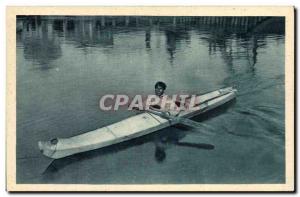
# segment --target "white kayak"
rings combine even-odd
[[[177,123],[178,122],[173,122],[158,115],[148,112],[143,112],[143,113],[133,116],[113,124],[79,135],[68,138],[56,138],[49,141],[39,141],[38,143],[40,151],[46,156],[55,159],[61,158],[75,154],[100,148],[115,144],[135,138],[149,134]],[[196,107],[188,111],[181,111],[178,116],[181,117],[188,118],[200,114],[217,107],[235,98],[236,94],[236,89],[228,87],[197,96],[197,100]]]

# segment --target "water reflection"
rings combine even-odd
[[[81,20],[77,21],[71,20],[71,22],[67,21],[65,26],[68,28],[63,32],[66,32],[65,37],[66,40],[70,42],[75,44],[77,48],[98,47],[103,47],[112,46],[113,44],[113,33],[111,30],[107,29],[102,29],[101,26],[98,21],[89,21]]]
[[[17,21],[17,88],[18,92],[17,153],[18,158],[25,158],[34,154],[41,156],[36,149],[36,142],[49,137],[72,136],[116,122],[133,115],[123,111],[111,113],[99,111],[98,103],[99,95],[124,93],[132,95],[138,92],[151,93],[155,81],[162,80],[167,82],[169,93],[184,91],[187,94],[198,94],[226,86],[235,86],[238,90],[237,103],[230,106],[231,111],[222,112],[217,117],[214,112],[194,119],[211,125],[218,136],[204,139],[202,134],[196,135],[197,129],[170,128],[142,138],[99,150],[89,152],[54,161],[45,174],[43,182],[75,183],[70,174],[87,178],[78,181],[88,183],[107,183],[117,180],[121,183],[130,183],[135,180],[126,173],[135,174],[137,184],[141,180],[149,183],[161,181],[162,168],[166,178],[161,183],[218,183],[222,176],[229,184],[231,180],[255,183],[262,177],[266,183],[283,181],[284,173],[284,18],[258,17],[141,17],[130,16],[102,17],[56,16],[50,17],[38,16],[30,17],[20,16]],[[18,165],[18,178],[20,182],[28,182],[28,169],[36,167],[30,164]],[[215,162],[216,156],[221,163],[211,166],[218,176],[207,174],[202,176],[207,165]],[[187,161],[183,167],[178,169],[177,157],[181,161]],[[240,174],[228,173],[233,168],[239,170]],[[129,165],[122,164],[132,160],[136,162]],[[58,67],[59,72],[49,72]],[[264,162],[266,154],[270,159]],[[270,173],[266,176],[261,176],[261,173]],[[242,162],[232,163],[235,159]],[[147,181],[144,177],[151,177]]]
[[[151,29],[149,28],[147,28],[145,32],[145,44],[147,49],[151,49]]]
[[[172,30],[166,29],[164,30],[166,38],[166,48],[170,56],[170,62],[172,63],[176,52],[176,48],[180,47],[180,42],[182,41],[186,41],[188,44],[190,40],[190,36],[188,31],[183,31],[180,29],[175,29],[173,28]]]
[[[52,61],[57,59],[61,57],[62,53],[61,44],[59,39],[54,35],[50,33],[52,27],[47,24],[40,21],[41,20],[30,20],[25,22],[26,30],[28,31],[22,31],[21,35],[17,35],[17,42],[21,42],[24,52],[24,59],[32,60],[34,64],[38,64],[40,69],[48,69],[54,67],[51,63]]]
[[[46,17],[37,16],[29,17],[19,16],[17,22],[17,30],[18,34],[17,38],[18,46],[23,46],[25,58],[35,62],[43,69],[51,68],[51,61],[58,59],[62,54],[62,44],[67,43],[74,44],[77,48],[84,49],[92,47],[103,48],[112,47],[114,44],[114,35],[122,31],[119,27],[140,27],[145,28],[145,45],[147,50],[151,49],[151,31],[153,24],[161,29],[159,30],[165,33],[166,40],[166,49],[169,55],[169,60],[172,66],[176,51],[180,50],[181,41],[185,41],[188,45],[191,39],[190,32],[191,28],[199,28],[199,33],[203,34],[203,28],[209,31],[206,37],[200,37],[208,43],[208,50],[210,55],[220,52],[224,61],[230,68],[233,64],[233,58],[244,56],[250,60],[250,64],[253,72],[257,61],[257,49],[265,45],[265,41],[264,32],[284,35],[284,22],[283,18],[241,17],[178,17],[98,17]],[[140,29],[127,29],[132,32]],[[255,33],[259,31],[260,37]]]
[[[257,49],[265,44],[265,38],[262,36],[258,37],[254,32],[260,31],[260,35],[263,32],[284,34],[284,28],[269,28],[272,24],[276,23],[277,27],[283,25],[282,18],[271,18],[261,19],[253,17],[238,18],[234,17],[228,18],[213,17],[209,18],[205,17],[196,17],[192,18],[186,17],[164,17],[156,18],[151,17],[147,18],[139,17],[123,18],[119,17],[72,17],[44,18],[40,16],[30,17],[25,17],[20,16],[17,21],[17,32],[22,35],[17,35],[17,41],[23,45],[25,58],[29,60],[33,60],[39,64],[41,69],[46,69],[51,67],[51,61],[55,60],[61,57],[62,51],[61,46],[64,42],[60,37],[82,49],[89,47],[109,47],[114,45],[114,33],[118,33],[119,29],[111,29],[117,26],[128,25],[137,27],[147,25],[145,33],[145,41],[146,49],[151,49],[151,30],[153,23],[160,27],[160,31],[164,32],[166,39],[166,49],[170,57],[169,59],[172,65],[176,51],[182,41],[190,42],[189,28],[202,26],[213,25],[214,28],[209,31],[208,37],[202,37],[208,44],[208,50],[210,55],[214,55],[219,50],[225,63],[231,68],[233,64],[233,58],[238,56],[240,57],[244,56],[252,62],[249,62],[253,72],[257,61]],[[182,24],[190,24],[182,28]],[[232,34],[233,29],[236,33]],[[241,51],[244,47],[245,51]],[[171,26],[168,26],[168,21]],[[240,39],[238,43],[235,42]]]

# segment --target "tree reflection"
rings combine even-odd
[[[20,17],[16,20],[18,25],[17,32],[17,42],[22,44],[24,52],[24,58],[31,61],[42,69],[48,69],[52,68],[51,62],[61,57],[62,53],[61,44],[61,39],[64,39],[75,44],[76,47],[84,50],[88,47],[108,47],[113,45],[113,34],[111,29],[102,29],[99,24],[99,20],[85,20],[85,18],[80,18],[80,20],[76,20],[65,17],[63,19],[41,20],[41,17],[33,16],[31,17]]]
[[[174,56],[178,47],[180,47],[180,41],[184,40],[186,41],[190,41],[190,34],[187,32],[189,31],[174,28],[170,30],[168,29],[164,30],[166,38],[166,48],[170,56],[170,60],[172,64],[174,57]]]
[[[84,49],[88,47],[106,47],[113,46],[113,30],[109,29],[102,28],[100,18],[98,21],[97,19],[93,20],[85,20],[85,18],[81,18],[80,20],[75,20],[77,21],[70,19],[64,21],[62,29],[64,29],[65,39],[75,44],[77,48]]]
[[[114,35],[119,25],[131,31],[138,31],[139,28],[145,28],[145,46],[147,50],[151,49],[151,33],[152,25],[155,24],[164,32],[166,39],[165,45],[171,64],[176,56],[176,51],[180,49],[182,41],[190,42],[191,38],[189,28],[196,28],[200,30],[205,26],[208,32],[206,37],[201,37],[201,39],[206,41],[209,53],[211,56],[219,52],[230,72],[234,72],[233,67],[234,58],[246,58],[249,62],[249,67],[252,72],[255,72],[255,66],[258,60],[258,55],[257,50],[265,45],[264,33],[284,34],[284,18],[280,17],[267,18],[261,19],[263,17],[161,17],[131,17],[95,16],[91,17],[85,16],[61,16],[45,18],[38,16],[24,17],[17,19],[17,41],[23,43],[25,58],[34,61],[43,68],[51,68],[51,61],[58,59],[62,54],[61,41],[65,40],[80,49],[87,52],[93,52],[86,49],[95,47],[102,48],[111,48],[114,44]]]
[[[273,29],[269,28],[270,24],[275,22],[274,20],[280,25],[283,21],[279,19],[275,19],[271,18],[271,19],[266,20],[250,29],[246,29],[247,31],[246,33],[244,28],[234,30],[235,34],[227,27],[223,27],[213,28],[209,29],[210,34],[207,34],[207,37],[202,37],[200,38],[208,43],[208,47],[209,55],[215,55],[217,51],[220,53],[222,58],[227,66],[231,72],[235,72],[232,68],[234,59],[241,58],[246,59],[249,63],[249,70],[254,73],[255,69],[255,64],[257,63],[258,55],[257,50],[262,47],[266,46],[265,36],[264,32],[269,33]],[[281,27],[281,31],[275,28],[273,28],[274,31],[271,33],[283,33]],[[256,32],[259,31],[259,34]]]
[[[49,31],[49,27],[46,23],[42,22],[38,23],[39,22],[32,22],[38,20],[35,18],[31,18],[24,22],[24,26],[28,26],[27,31],[22,31],[21,41],[23,44],[24,58],[32,61],[38,65],[40,69],[48,69],[52,67],[51,62],[52,61],[57,59],[62,56],[62,52],[59,40],[53,35],[48,33]],[[35,24],[34,26],[31,24]]]
[[[209,55],[215,57],[213,56],[219,55],[223,60],[229,73],[229,77],[224,79],[223,85],[227,85],[231,86],[234,85],[241,86],[240,81],[237,85],[232,83],[239,81],[236,75],[241,75],[241,69],[244,76],[242,77],[252,77],[256,75],[256,65],[259,60],[259,56],[258,49],[266,47],[267,43],[267,36],[270,36],[270,34],[274,34],[277,39],[279,35],[284,35],[284,26],[285,22],[283,17],[274,17],[272,18],[268,18],[259,22],[255,25],[251,25],[250,27],[236,28],[232,28],[227,26],[221,27],[208,27],[208,34],[206,34],[206,37],[201,37],[200,39],[204,40],[207,44]],[[251,24],[255,24],[258,18],[253,17],[243,21]],[[243,71],[239,65],[240,61],[244,61],[246,66]]]
[[[145,41],[146,47],[147,49],[151,49],[151,29],[149,28],[147,28],[145,34]]]

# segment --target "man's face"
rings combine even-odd
[[[158,96],[162,96],[164,92],[164,91],[163,87],[162,87],[158,85],[155,89],[155,94]]]

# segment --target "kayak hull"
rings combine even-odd
[[[145,112],[128,118],[119,122],[76,136],[68,138],[56,138],[49,141],[39,141],[38,144],[40,151],[46,156],[55,159],[66,157],[75,154],[97,149],[122,142],[149,134],[177,123],[170,121],[152,113]],[[178,116],[188,118],[201,114],[217,107],[235,98],[236,94],[236,90],[230,87],[211,92],[203,95],[197,96],[198,102],[195,108],[188,111],[183,111]]]

